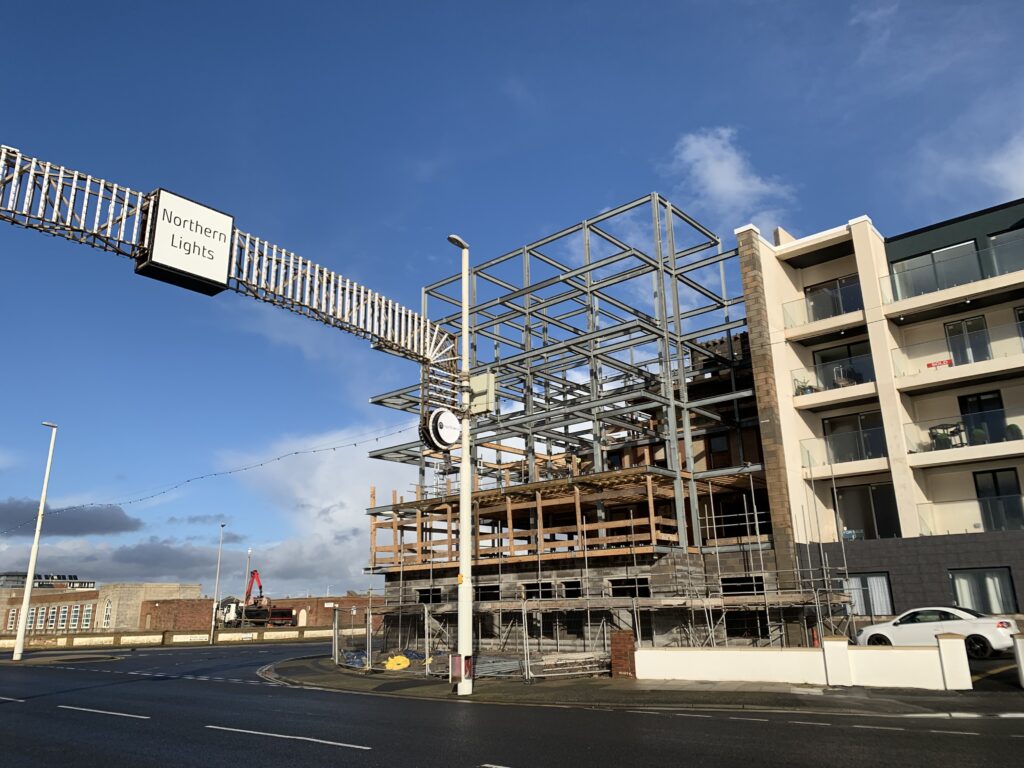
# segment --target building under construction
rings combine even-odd
[[[471,268],[470,284],[472,369],[495,374],[494,408],[474,421],[473,572],[477,642],[484,648],[516,647],[528,637],[532,646],[552,650],[605,650],[609,629],[630,628],[644,645],[806,644],[839,614],[846,598],[833,590],[837,573],[802,566],[793,539],[790,509],[773,509],[766,484],[753,362],[768,343],[766,329],[748,327],[748,274],[738,249],[726,250],[716,235],[655,193]],[[458,459],[412,442],[375,451],[371,456],[418,466],[418,485],[411,491],[394,491],[386,504],[371,493],[369,571],[385,576],[385,612],[400,644],[420,644],[432,651],[455,622],[458,561]],[[424,288],[422,313],[459,335],[460,277],[455,275]],[[418,415],[421,404],[420,386],[412,386],[375,397],[374,403]]]

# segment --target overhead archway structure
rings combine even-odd
[[[456,337],[423,316],[372,290],[271,242],[237,228],[229,215],[161,189],[143,193],[89,174],[29,156],[12,147],[0,144],[0,220],[133,259],[139,273],[210,295],[227,289],[288,310],[370,341],[374,347],[421,364],[421,426],[426,424],[430,413],[438,409],[459,410]]]

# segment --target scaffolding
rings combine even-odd
[[[495,375],[497,407],[474,423],[473,554],[475,602],[496,629],[476,635],[485,642],[513,634],[509,622],[519,621],[524,645],[534,621],[539,649],[594,648],[596,627],[632,628],[639,640],[661,636],[679,644],[716,644],[736,637],[756,644],[798,643],[811,625],[820,637],[823,621],[844,598],[824,570],[778,572],[772,535],[773,514],[790,515],[768,505],[738,252],[724,249],[718,237],[656,192],[470,268],[470,343],[472,372]],[[436,621],[447,621],[453,607],[458,548],[458,459],[415,442],[381,448],[370,456],[417,466],[420,475],[409,499],[393,491],[390,503],[379,504],[371,492],[369,571],[385,575],[386,614],[395,606],[428,604]],[[421,314],[455,337],[460,333],[460,276],[455,274],[423,289]],[[372,403],[419,414],[421,387],[413,385],[374,397]]]

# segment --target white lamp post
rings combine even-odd
[[[214,598],[212,610],[210,637],[210,644],[213,645],[215,640],[216,620],[219,604],[219,583],[221,563],[222,548],[224,535],[224,529],[227,523],[221,523],[219,540],[215,582]]]
[[[51,436],[47,461],[46,465],[33,542],[31,550],[23,596],[21,612],[18,619],[17,633],[12,658],[14,662],[22,659],[27,628],[27,621],[36,566],[41,528],[43,517],[57,429],[57,425],[50,422],[43,422],[42,425],[51,429]]]
[[[458,602],[458,628],[457,651],[463,662],[463,670],[472,669],[467,660],[471,661],[473,653],[473,598],[471,577],[472,559],[472,477],[470,421],[470,403],[471,399],[469,354],[470,346],[469,311],[469,246],[460,236],[452,234],[448,236],[448,241],[461,250],[461,334],[462,338],[460,382],[462,414],[461,421],[460,493],[459,502],[459,547]],[[473,691],[473,679],[462,673],[457,688],[457,695],[470,695]]]

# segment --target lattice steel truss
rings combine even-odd
[[[438,324],[355,282],[283,248],[236,228],[233,232],[227,288],[289,310],[371,341],[378,348],[420,363],[425,401],[418,410],[434,407],[458,407],[457,355],[453,337]],[[150,245],[152,218],[147,216],[155,194],[139,192],[109,181],[24,154],[15,148],[0,144],[0,220],[134,259]]]
[[[651,194],[471,268],[471,344],[473,373],[489,371],[497,376],[498,409],[475,422],[476,466],[486,482],[502,487],[616,468],[608,463],[618,446],[644,446],[652,462],[675,472],[675,512],[680,532],[688,527],[697,545],[700,531],[696,482],[714,477],[759,472],[762,464],[744,460],[742,440],[738,440],[740,465],[710,469],[695,467],[693,441],[710,431],[758,426],[747,350],[742,287],[737,250],[724,251],[717,236],[660,195]],[[417,442],[375,450],[372,457],[418,465],[421,495],[444,494],[436,479],[452,471],[451,457],[426,450]],[[459,333],[460,276],[456,274],[424,288],[421,313],[455,335]],[[414,413],[420,411],[420,389],[414,385],[372,398],[376,404]],[[426,474],[435,472],[435,494],[431,494]],[[687,497],[691,525],[684,526]]]

